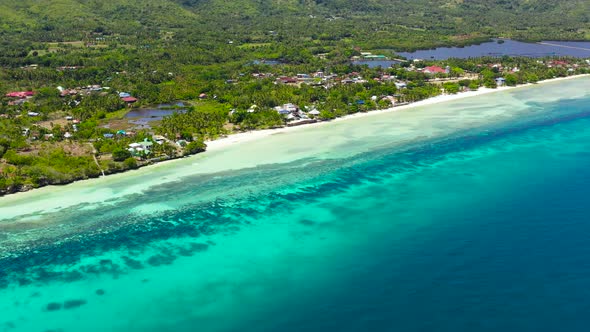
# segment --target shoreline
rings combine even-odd
[[[491,88],[483,88],[473,91],[461,92],[456,94],[444,95],[440,95],[404,105],[378,110],[374,110],[346,115],[329,121],[323,121],[295,126],[250,131],[232,134],[225,137],[210,141],[206,141],[207,147],[205,152],[185,157],[169,159],[146,165],[137,169],[124,171],[94,178],[81,179],[58,185],[47,185],[22,191],[17,191],[0,196],[0,203],[8,203],[26,198],[34,193],[40,195],[45,194],[49,194],[60,188],[66,188],[70,185],[81,183],[85,183],[114,180],[127,177],[126,173],[133,174],[148,174],[156,170],[156,167],[171,167],[177,162],[194,158],[192,157],[205,155],[209,152],[216,152],[221,151],[229,147],[263,139],[270,136],[304,129],[317,127],[348,120],[402,111],[424,106],[428,106],[499,92],[549,83],[559,82],[559,81],[590,77],[590,73],[557,78],[531,83],[508,87],[506,86],[493,89]]]
[[[396,112],[418,107],[431,105],[484,95],[492,93],[505,91],[542,84],[557,82],[561,81],[586,77],[590,77],[590,74],[582,74],[556,78],[541,81],[534,83],[530,83],[513,86],[506,86],[495,88],[488,88],[482,87],[477,90],[457,93],[458,94],[448,94],[440,95],[404,105],[378,110],[372,110],[365,112],[361,112],[350,114],[327,121],[319,121],[314,123],[304,124],[296,126],[257,130],[232,134],[219,139],[206,141],[207,149],[205,152],[219,150],[235,144],[239,144],[256,140],[276,134],[298,130],[304,128],[309,128],[322,125],[380,114]]]

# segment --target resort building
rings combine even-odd
[[[154,143],[146,139],[143,141],[129,144],[129,148],[127,149],[132,155],[133,156],[138,157],[142,157],[151,154],[151,151]]]

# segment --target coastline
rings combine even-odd
[[[206,141],[207,147],[207,151],[212,151],[225,148],[232,145],[248,142],[264,138],[275,134],[288,132],[317,126],[321,126],[336,122],[343,121],[381,114],[401,111],[417,107],[433,105],[446,102],[454,101],[466,98],[476,97],[492,93],[506,91],[530,86],[586,77],[590,77],[590,74],[582,74],[563,77],[555,78],[534,83],[530,83],[513,86],[505,86],[492,89],[483,87],[473,91],[462,92],[455,94],[450,94],[440,95],[404,105],[378,110],[373,110],[351,114],[328,121],[321,121],[313,123],[296,126],[270,129],[257,130],[240,133],[231,134],[225,137],[214,140]]]
[[[77,184],[81,195],[88,194],[92,196],[99,195],[92,192],[93,184],[111,185],[116,187],[116,190],[108,190],[115,196],[137,193],[142,190],[163,180],[170,181],[179,180],[185,167],[193,167],[201,162],[203,156],[208,157],[222,152],[230,147],[241,146],[246,143],[262,140],[270,136],[317,127],[323,127],[344,121],[402,111],[425,106],[430,106],[453,101],[521,88],[568,80],[590,77],[590,74],[582,74],[541,81],[536,84],[525,84],[512,87],[500,87],[495,89],[481,88],[477,90],[448,95],[441,95],[405,105],[385,109],[347,115],[330,121],[324,121],[296,126],[252,131],[234,134],[215,140],[206,142],[208,147],[205,153],[201,153],[187,157],[167,160],[147,165],[138,169],[121,172],[95,178],[77,180],[63,185],[49,185],[24,191],[13,193],[0,197],[0,208],[4,209],[13,204],[18,204],[33,199],[43,200],[48,202],[58,200],[57,196],[71,186]],[[165,175],[160,174],[160,177],[139,183],[134,180],[142,176],[155,174],[157,170],[165,171]],[[97,203],[101,200],[96,197],[86,197],[84,201],[93,201]],[[102,188],[103,196],[108,189]],[[38,203],[39,208],[43,209],[43,204]],[[63,202],[68,206],[74,202]]]

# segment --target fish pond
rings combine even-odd
[[[366,65],[370,68],[375,68],[379,67],[386,68],[390,67],[393,65],[400,64],[401,62],[402,61],[392,60],[357,60],[352,62],[352,64],[357,65]]]
[[[590,41],[586,42],[545,41],[537,43],[529,43],[503,39],[497,39],[493,41],[465,47],[443,47],[427,50],[421,50],[413,52],[396,52],[400,55],[409,59],[429,59],[444,60],[450,58],[469,58],[487,56],[516,56],[535,57],[558,56],[565,56],[581,58],[590,58]]]
[[[125,114],[125,119],[127,119],[129,123],[137,126],[140,128],[149,128],[151,122],[158,121],[162,120],[165,116],[171,115],[175,113],[185,113],[187,110],[187,105],[182,102],[175,103],[171,103],[155,105],[150,107],[134,109]]]

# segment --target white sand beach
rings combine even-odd
[[[287,132],[316,126],[325,125],[339,121],[344,121],[357,118],[392,112],[397,112],[421,106],[425,106],[454,101],[466,98],[476,97],[488,94],[511,90],[536,85],[531,83],[514,86],[504,86],[493,89],[482,87],[477,90],[453,94],[445,94],[408,104],[385,109],[347,115],[330,121],[318,122],[299,126],[253,131],[233,134],[223,138],[206,142],[208,151],[224,148],[233,144],[237,144],[259,139],[281,132]],[[590,75],[573,75],[575,76],[561,77],[542,81],[535,84],[544,84],[585,77]]]
[[[306,158],[331,158],[354,155],[384,144],[400,144],[417,139],[437,137],[497,121],[505,121],[529,111],[528,101],[548,103],[570,97],[590,94],[590,75],[554,79],[518,87],[504,87],[496,89],[484,89],[452,95],[443,95],[407,105],[383,110],[351,115],[331,121],[299,126],[234,134],[222,139],[209,142],[207,152],[185,158],[168,161],[135,170],[99,178],[80,181],[64,186],[49,186],[0,198],[0,221],[18,216],[21,221],[33,222],[38,219],[34,214],[50,212],[73,206],[92,210],[93,206],[111,204],[124,197],[141,193],[146,189],[159,184],[185,180],[188,176],[203,175],[254,167],[276,163],[285,163]],[[166,206],[142,207],[139,201],[137,211],[148,211],[152,209],[166,209]]]

